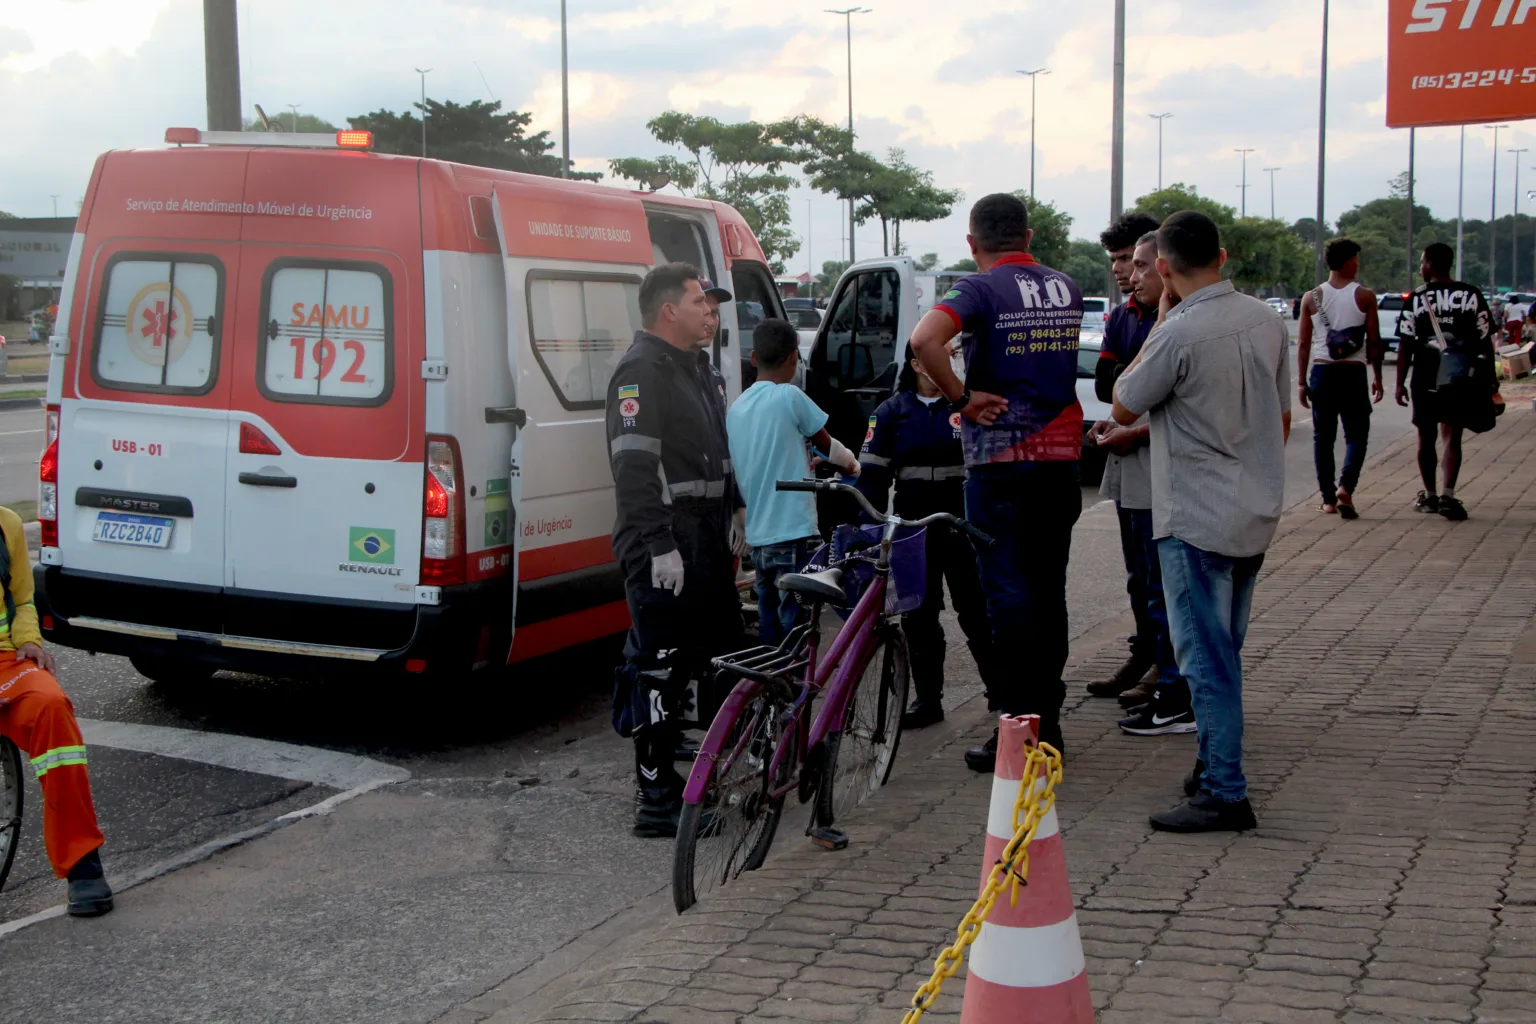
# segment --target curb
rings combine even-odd
[[[26,409],[42,409],[45,404],[44,398],[29,398],[9,399],[0,397],[0,411],[6,411]]]

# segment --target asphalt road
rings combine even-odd
[[[633,755],[606,722],[612,649],[607,646],[524,665],[514,677],[427,692],[339,682],[311,683],[222,675],[195,689],[171,689],[147,682],[123,659],[60,651],[61,675],[87,728],[93,785],[105,832],[108,873],[119,883],[220,837],[266,828],[276,817],[314,806],[373,776],[410,777],[344,805],[332,815],[267,834],[120,896],[118,912],[99,922],[47,919],[5,935],[7,926],[58,903],[63,893],[42,859],[37,785],[29,780],[24,845],[0,903],[0,1003],[14,1020],[69,1015],[103,1022],[237,1020],[428,1021],[666,886],[671,847],[627,836]],[[1072,635],[1117,627],[1126,611],[1115,510],[1085,487],[1083,512],[1074,537],[1068,596]],[[6,433],[37,429],[35,412],[0,413],[0,461],[0,501],[31,496],[38,434]],[[1300,408],[1287,454],[1287,505],[1315,501],[1309,415]],[[981,686],[951,616],[945,615],[951,643],[946,704],[972,697]],[[1383,403],[1372,423],[1376,451],[1409,428],[1406,411]]]
[[[37,463],[43,444],[44,431],[42,409],[35,407],[0,411],[0,504],[9,505],[19,501],[35,502],[37,497]]]

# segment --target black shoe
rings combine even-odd
[[[114,909],[113,892],[103,876],[99,878],[71,880],[68,884],[67,912],[70,916],[81,917],[91,917],[104,915]]]
[[[1122,731],[1129,735],[1140,736],[1155,736],[1196,732],[1197,726],[1193,712],[1187,703],[1176,707],[1171,701],[1158,699],[1160,695],[1155,695],[1151,702],[1139,708],[1118,723]]]
[[[680,736],[672,757],[674,762],[694,762],[699,750],[699,744],[697,740],[687,736]]]
[[[1219,831],[1245,831],[1256,827],[1256,820],[1248,799],[1230,802],[1218,800],[1209,793],[1201,791],[1184,804],[1161,813],[1150,816],[1151,827],[1156,830],[1183,833]]]
[[[921,729],[942,722],[945,716],[942,706],[938,700],[928,701],[918,699],[913,701],[902,717],[901,726],[902,730]]]
[[[670,787],[646,787],[637,788],[632,835],[641,838],[671,838],[676,836],[682,805],[682,792]]]
[[[1415,512],[1424,513],[1436,513],[1439,509],[1439,497],[1422,490],[1418,494],[1413,507]]]
[[[1096,697],[1113,697],[1122,694],[1138,685],[1156,665],[1151,657],[1133,653],[1129,659],[1107,680],[1088,684],[1086,688],[1089,694]]]
[[[1468,518],[1465,507],[1461,501],[1453,497],[1440,496],[1437,511],[1442,517],[1452,521],[1462,521]]]
[[[998,740],[998,733],[995,728],[990,738],[983,746],[966,750],[964,757],[967,767],[979,773],[990,773],[995,771]]]
[[[1183,781],[1183,792],[1188,797],[1193,797],[1198,793],[1203,782],[1206,769],[1205,762],[1197,758],[1194,769]]]

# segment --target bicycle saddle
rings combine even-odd
[[[804,594],[827,602],[835,607],[845,606],[847,599],[841,585],[842,572],[841,568],[832,568],[818,573],[810,574],[786,574],[778,578],[777,585],[779,590]]]

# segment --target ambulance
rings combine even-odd
[[[610,537],[615,511],[602,407],[610,374],[639,327],[638,286],[651,265],[685,260],[733,291],[711,354],[737,396],[757,319],[785,314],[765,256],[741,215],[719,203],[370,152],[370,133],[268,134],[169,129],[166,148],[108,152],[96,162],[70,251],[51,355],[40,487],[39,610],[46,638],[72,648],[125,655],[150,679],[194,683],[221,668],[272,675],[448,675],[520,661],[627,629],[628,616]]]

